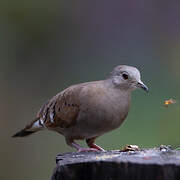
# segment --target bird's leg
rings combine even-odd
[[[67,144],[72,147],[76,149],[77,149],[78,152],[82,152],[91,151],[96,152],[99,151],[95,148],[84,148],[80,146],[80,145],[76,143],[72,140],[66,139]]]
[[[96,137],[94,138],[86,139],[86,142],[89,147],[95,149],[99,151],[106,151],[104,149],[99,146],[95,144],[94,144]]]

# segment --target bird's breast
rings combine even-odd
[[[99,136],[107,132],[117,128],[120,126],[128,114],[130,101],[130,95],[127,93],[121,93],[121,91],[103,88],[91,88],[87,89],[86,88],[84,92],[81,92],[80,105],[80,110],[75,125],[69,128],[59,130],[59,132],[63,133],[64,135],[75,139],[78,137],[85,138],[89,138]]]
[[[122,123],[128,114],[130,102],[130,96],[126,95],[122,95],[116,92],[117,93],[111,92],[103,92],[103,96],[102,94],[96,95],[96,97],[93,97],[86,102],[87,103],[82,104],[81,111],[78,118],[78,125],[80,129],[84,129],[90,133],[99,134],[97,133],[102,134],[111,130],[118,128]]]

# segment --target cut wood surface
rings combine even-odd
[[[61,154],[58,155],[56,159],[56,168],[55,168],[52,176],[52,180],[114,180],[118,179],[123,180],[180,180],[180,151],[173,150],[167,146],[159,146],[161,147],[150,149],[145,149],[134,151],[126,151],[126,152],[118,150],[109,151],[101,152],[82,152],[80,153],[76,152]]]

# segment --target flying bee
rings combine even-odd
[[[171,104],[175,104],[177,101],[171,98],[172,99],[166,100],[164,102],[164,106],[167,107]]]

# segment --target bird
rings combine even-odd
[[[11,137],[23,137],[28,136],[36,132],[43,130],[49,130],[57,132],[64,136],[67,144],[79,152],[88,151],[105,151],[103,148],[95,144],[95,140],[100,136],[119,127],[127,117],[130,108],[131,98],[131,92],[136,89],[140,88],[148,92],[148,88],[141,80],[141,76],[139,71],[136,67],[124,65],[117,65],[113,70],[108,77],[103,80],[82,83],[71,86],[60,92],[45,103],[41,108],[37,114],[36,118],[25,126],[25,127],[14,135]],[[83,147],[78,144],[75,140],[85,140],[88,147]]]

